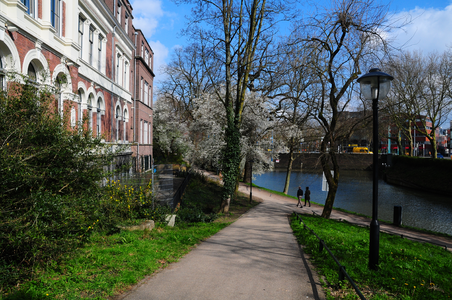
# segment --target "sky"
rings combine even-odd
[[[380,0],[381,3],[390,5],[390,16],[395,20],[408,17],[412,23],[394,33],[394,38],[404,49],[419,50],[426,54],[432,51],[441,52],[452,46],[452,0],[431,0],[427,1],[413,0],[396,0],[390,1]],[[186,5],[177,6],[170,0],[129,0],[132,5],[134,18],[133,23],[135,27],[143,31],[154,53],[154,60],[155,86],[159,86],[159,78],[163,78],[160,69],[162,65],[168,63],[175,48],[186,45],[187,41],[179,32],[186,27],[186,17],[190,12],[190,8]]]

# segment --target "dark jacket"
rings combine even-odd
[[[298,189],[297,193],[297,197],[303,196],[303,190],[302,189]]]

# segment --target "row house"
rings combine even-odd
[[[152,156],[152,90],[154,74],[152,70],[153,53],[141,31],[133,27],[133,9],[128,0],[0,0],[0,86],[4,89],[8,87],[9,74],[22,74],[38,84],[52,85],[56,87],[59,110],[69,113],[71,125],[75,126],[84,116],[88,117],[88,124],[94,135],[98,136],[111,145],[126,144],[126,150],[122,156],[135,158],[137,169],[141,170],[145,160],[150,161]],[[142,77],[147,85],[142,87],[138,83]],[[144,45],[145,50],[139,43]]]

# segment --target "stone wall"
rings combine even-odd
[[[373,160],[373,154],[361,154],[341,153],[336,156],[341,170],[367,170],[371,169]],[[297,171],[304,169],[309,170],[321,170],[320,159],[320,153],[295,153],[294,156],[295,160],[294,161],[292,170]],[[275,162],[274,167],[278,170],[286,169],[288,164],[289,154],[285,153],[283,154],[279,154],[279,162]]]

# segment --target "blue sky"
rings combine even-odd
[[[390,3],[390,14],[395,18],[410,16],[412,22],[402,30],[396,31],[396,40],[407,49],[413,50],[418,49],[426,53],[432,51],[443,51],[449,47],[452,47],[452,0],[436,0],[424,1],[416,0],[408,1],[400,0],[388,1],[382,0],[382,3]],[[186,24],[185,15],[190,14],[190,8],[185,5],[181,6],[177,6],[170,0],[131,0],[134,16],[134,23],[135,27],[141,29],[145,34],[154,52],[154,71],[156,75],[155,83],[158,87],[158,82],[160,73],[159,68],[170,60],[174,47],[181,46],[186,44],[185,38],[180,36],[180,31]]]

